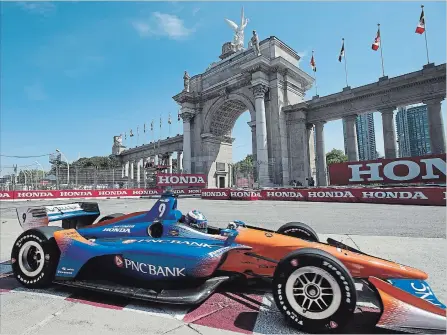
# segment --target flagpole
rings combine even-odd
[[[428,45],[427,40],[426,30],[427,32],[426,24],[425,13],[425,11],[423,15],[424,23],[424,33],[426,48],[427,60],[427,64],[431,63],[429,61]],[[424,5],[421,5],[422,10],[423,12]]]
[[[139,129],[137,126],[137,147],[139,144]]]
[[[318,96],[317,81],[316,70],[316,66],[314,56],[314,50],[312,50],[312,59],[314,64],[312,65],[313,67],[314,76],[315,84],[316,96]]]
[[[348,82],[347,66],[346,57],[346,49],[344,43],[344,38],[342,38],[343,44],[344,54],[343,54],[345,66],[345,71],[346,83],[346,87],[349,87]]]
[[[380,23],[378,23],[378,27],[380,39],[379,41],[380,45],[379,46],[381,55],[381,59],[382,69],[383,77],[385,77],[384,68],[383,55],[382,48],[383,50],[382,36],[380,30]]]

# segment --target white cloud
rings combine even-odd
[[[17,2],[17,6],[18,5],[24,10],[32,14],[44,15],[44,16],[49,14],[55,11],[56,9],[56,5],[52,2],[40,1],[36,2],[22,1],[21,2]]]
[[[193,33],[196,29],[185,27],[183,20],[178,17],[174,15],[166,14],[158,12],[154,12],[149,20],[145,21],[141,20],[136,20],[132,22],[133,27],[142,37],[155,36],[165,36],[172,39],[182,39],[188,36]]]
[[[300,51],[302,52],[297,52],[297,53],[300,58],[300,60],[298,62],[298,66],[299,66],[303,59],[303,58],[307,57],[308,52],[306,51]]]
[[[47,96],[41,84],[37,83],[23,87],[26,95],[29,100],[34,101],[42,101],[47,99]]]

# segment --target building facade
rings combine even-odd
[[[399,157],[412,157],[430,154],[431,152],[430,137],[427,105],[418,105],[420,106],[405,107],[399,108],[396,117],[396,129],[399,153]]]
[[[358,157],[360,161],[369,160],[373,160],[378,158],[378,154],[376,148],[375,132],[374,123],[373,113],[365,113],[357,116],[356,121],[356,131],[358,151]],[[343,120],[343,127],[344,141],[345,155],[348,151],[347,146],[347,141],[346,122],[347,121]]]

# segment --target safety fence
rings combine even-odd
[[[446,206],[446,187],[419,187],[365,188],[352,188],[305,188],[295,189],[291,188],[255,190],[221,189],[204,189],[194,188],[174,189],[174,192],[180,196],[191,196],[214,200],[268,200],[291,201],[332,202],[389,204],[414,205]],[[159,188],[145,189],[69,190],[18,191],[0,191],[0,200],[37,200],[80,199],[133,198],[156,197],[160,196],[164,190]]]

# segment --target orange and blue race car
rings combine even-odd
[[[358,316],[367,317],[361,324],[401,331],[425,330],[446,331],[446,308],[437,298],[426,281],[428,275],[420,270],[369,255],[333,239],[321,242],[313,229],[303,223],[295,222],[286,224],[276,231],[254,227],[239,221],[232,222],[226,229],[209,226],[206,234],[184,223],[182,214],[177,208],[177,196],[167,190],[150,210],[128,214],[119,213],[103,217],[95,223],[101,214],[96,202],[85,202],[48,206],[17,208],[18,219],[24,231],[14,243],[11,258],[14,277],[27,288],[40,288],[55,284],[82,288],[144,300],[172,304],[198,304],[204,301],[214,292],[225,288],[250,289],[254,283],[266,283],[265,287],[272,293],[277,306],[287,320],[297,329],[311,333],[338,332],[348,327]],[[48,225],[54,221],[62,221],[62,227]]]

